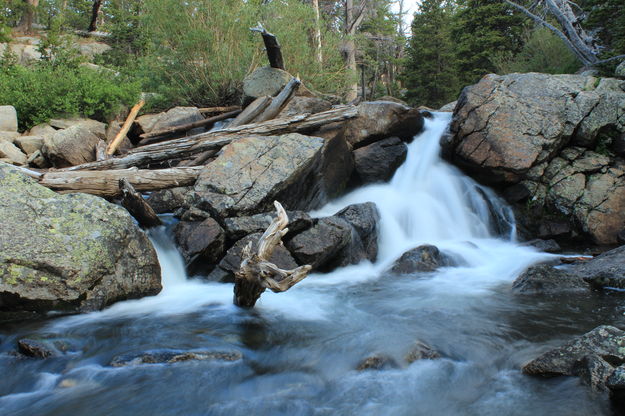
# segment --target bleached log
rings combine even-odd
[[[276,97],[272,99],[271,104],[253,121],[257,123],[269,120],[275,118],[289,102],[295,94],[301,84],[301,82],[296,76],[290,80]]]
[[[251,123],[261,114],[265,111],[265,109],[272,103],[272,98],[268,96],[263,96],[257,98],[242,111],[228,126],[228,128],[232,128]]]
[[[51,171],[38,178],[40,184],[61,193],[80,192],[106,197],[115,197],[120,195],[119,180],[125,178],[140,192],[160,190],[173,187],[193,185],[203,167],[186,167],[155,170],[140,170],[135,168],[119,170],[95,171]]]
[[[201,108],[199,109],[200,113],[205,114],[220,114],[243,109],[239,106],[223,106],[221,107],[213,107]]]
[[[170,127],[160,130],[142,134],[138,137],[142,139],[139,143],[140,146],[152,143],[148,139],[185,132],[200,127],[209,127],[219,121],[234,117],[240,114],[241,110],[239,109],[208,118],[198,121],[181,125]]]
[[[162,222],[158,216],[152,208],[138,192],[134,188],[130,183],[127,178],[121,178],[118,183],[121,194],[121,204],[137,221],[140,225],[147,228],[162,225]]]
[[[310,265],[300,266],[291,270],[281,269],[269,261],[276,247],[282,244],[282,238],[288,231],[288,217],[285,210],[278,201],[273,201],[277,211],[277,216],[259,239],[257,252],[253,254],[251,241],[243,250],[240,269],[235,273],[234,302],[237,306],[249,308],[253,307],[264,291],[269,289],[276,293],[286,291],[306,277],[311,269]]]
[[[145,100],[140,100],[131,110],[124,124],[113,140],[109,145],[106,150],[106,155],[112,156],[115,152],[121,143],[128,132],[139,112],[145,103]]]
[[[153,164],[169,161],[187,159],[208,150],[219,149],[237,139],[246,137],[280,135],[290,133],[304,133],[314,131],[324,125],[356,118],[358,114],[357,108],[352,106],[345,106],[314,114],[302,114],[289,117],[270,120],[265,122],[234,127],[230,127],[216,131],[203,133],[162,143],[153,144],[131,149],[126,155],[112,158],[104,161],[91,162],[59,170],[61,171],[98,170],[125,169],[132,167],[143,167]]]

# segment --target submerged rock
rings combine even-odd
[[[356,368],[358,371],[373,370],[380,370],[387,369],[398,368],[397,362],[392,358],[388,356],[384,355],[377,354],[366,358],[358,364]]]
[[[414,346],[412,350],[405,356],[405,360],[410,364],[416,361],[426,359],[430,360],[435,359],[442,358],[439,352],[435,350],[430,346],[426,344],[421,341],[417,341]]]
[[[560,294],[563,292],[582,292],[591,290],[589,284],[580,277],[573,274],[565,270],[558,269],[549,265],[539,265],[537,266],[532,266],[516,279],[512,285],[512,290],[517,293],[532,294]]]
[[[171,364],[192,361],[223,361],[230,362],[237,361],[242,359],[242,354],[238,351],[233,351],[227,352],[199,350],[195,351],[169,350],[155,350],[137,354],[127,354],[114,357],[109,364],[112,367],[118,367],[133,366],[149,364]]]
[[[45,343],[37,340],[29,339],[22,339],[18,341],[18,348],[21,353],[29,357],[43,359],[51,357],[55,355],[55,350]]]
[[[440,252],[437,247],[430,245],[422,245],[406,252],[396,261],[391,270],[393,273],[400,274],[409,274],[417,272],[430,272],[434,271],[440,267],[452,266],[454,263],[450,257]]]
[[[98,197],[85,194],[70,194],[60,195],[40,185],[8,165],[0,163],[0,228],[0,310],[12,312],[20,311],[45,312],[53,310],[82,311],[98,310],[116,301],[156,294],[160,291],[160,268],[155,251],[147,237],[134,223],[127,211]]]

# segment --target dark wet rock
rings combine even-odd
[[[184,259],[188,267],[193,268],[200,263],[213,264],[217,263],[225,251],[225,232],[212,217],[200,222],[190,222],[182,221],[178,223],[174,229],[175,240]]]
[[[561,251],[561,247],[556,241],[552,239],[548,240],[538,239],[530,240],[522,244],[526,245],[531,246],[543,252],[553,253],[557,253]]]
[[[234,272],[222,269],[219,265],[213,269],[203,280],[214,282],[227,283],[234,283],[235,281],[234,276]]]
[[[250,242],[252,242],[252,249],[255,253],[258,247],[257,244],[262,234],[263,233],[255,233],[249,235],[238,241],[229,249],[224,257],[219,263],[219,268],[232,274],[239,270],[242,258],[241,254],[244,247]],[[283,246],[277,246],[274,251],[270,259],[271,262],[283,269],[292,269],[297,267],[298,265],[289,251]],[[220,278],[224,278],[223,274]]]
[[[614,368],[610,363],[600,356],[592,355],[586,355],[576,365],[575,371],[583,383],[588,386],[594,391],[599,392],[606,392],[608,389],[606,385],[606,381],[613,372]]]
[[[590,290],[589,284],[580,277],[573,274],[565,270],[557,269],[549,265],[539,265],[531,267],[518,277],[512,284],[512,288],[515,293],[530,294],[560,294],[563,292],[581,292]]]
[[[359,204],[352,204],[335,214],[336,217],[346,220],[353,228],[356,232],[357,236],[352,236],[351,246],[348,264],[353,264],[365,259],[373,262],[376,260],[378,251],[378,224],[380,220],[380,215],[375,204],[371,202]],[[356,239],[360,240],[358,243]]]
[[[0,163],[0,228],[0,310],[11,312],[26,311],[42,313],[53,310],[78,311],[82,312],[101,309],[117,301],[158,294],[161,289],[159,265],[155,250],[147,237],[135,224],[126,210],[101,198],[81,193],[60,195],[42,186],[8,165]]]
[[[624,230],[620,231],[617,236],[617,241],[621,244],[625,244],[625,228]]]
[[[19,352],[29,357],[38,358],[43,359],[51,357],[55,355],[55,350],[45,343],[41,341],[30,339],[22,339],[18,341],[18,346]]]
[[[345,138],[352,148],[356,149],[367,145],[379,140],[394,136],[406,141],[412,140],[415,135],[422,131],[423,125],[423,117],[418,110],[397,103],[386,101],[362,102],[358,107],[358,117],[348,121],[345,124]]]
[[[329,264],[352,240],[352,227],[346,220],[335,217],[326,217],[318,220],[313,226],[297,235],[285,244],[299,264],[308,264],[312,266],[314,270],[318,270]]]
[[[378,354],[368,357],[359,363],[356,369],[359,371],[372,370],[382,370],[387,369],[398,368],[398,365],[394,359],[388,356]]]
[[[154,209],[156,213],[170,213],[174,212],[185,205],[187,195],[192,191],[192,187],[177,187],[153,192],[147,199],[148,204]]]
[[[431,272],[441,267],[450,266],[454,264],[453,260],[448,256],[440,252],[437,247],[430,245],[422,245],[406,252],[396,261],[391,270],[393,273],[400,274],[408,274],[418,272]]]
[[[224,352],[216,351],[205,351],[201,350],[193,351],[169,350],[158,350],[145,352],[138,354],[127,354],[114,357],[109,364],[112,367],[118,367],[133,366],[149,364],[171,364],[192,361],[221,361],[232,362],[242,360],[242,354],[237,351]]]
[[[406,362],[411,363],[420,360],[427,359],[429,360],[441,358],[440,354],[430,346],[418,340],[412,350],[405,356]]]
[[[224,224],[228,240],[232,241],[236,241],[252,233],[264,232],[276,216],[276,212],[269,212],[250,216],[226,218]],[[288,227],[289,233],[283,238],[288,239],[288,235],[293,235],[311,226],[313,221],[307,213],[300,211],[286,211],[289,219]]]
[[[564,375],[569,376],[578,376],[583,371],[593,371],[596,366],[587,357],[595,357],[617,366],[625,363],[625,332],[612,326],[599,326],[591,331],[559,347],[546,352],[523,366],[523,370],[525,374],[549,377]]]
[[[611,287],[625,289],[625,246],[622,246],[606,252],[596,257],[589,261],[573,266],[572,270],[577,275],[581,277],[593,287]]]
[[[358,149],[354,150],[355,171],[360,183],[364,184],[376,182],[385,182],[391,179],[397,168],[406,160],[407,152],[407,145],[395,136]]]

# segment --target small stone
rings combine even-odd
[[[31,339],[22,339],[18,341],[18,348],[21,353],[29,357],[43,359],[51,357],[56,353],[51,349],[43,342]]]
[[[359,371],[372,370],[381,370],[389,368],[397,368],[398,366],[396,362],[390,357],[383,355],[376,355],[378,354],[368,357],[359,363],[356,369]]]

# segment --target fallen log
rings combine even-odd
[[[297,77],[293,77],[276,97],[272,99],[271,104],[263,111],[264,112],[252,121],[258,123],[272,119],[276,117],[289,102],[295,94],[302,82]]]
[[[137,116],[140,110],[146,102],[144,100],[140,100],[131,110],[124,124],[113,140],[109,145],[106,150],[106,155],[112,156],[115,152],[125,137]]]
[[[251,123],[260,115],[264,112],[267,107],[271,104],[272,98],[268,96],[263,96],[257,98],[242,111],[228,126],[228,128],[232,128]]]
[[[177,133],[185,132],[200,127],[208,127],[219,121],[222,121],[236,116],[240,114],[241,110],[239,109],[202,120],[182,125],[169,127],[164,129],[142,134],[139,136],[142,140],[139,142],[139,146],[142,146],[164,140],[164,137],[154,141],[150,141],[149,139],[164,136],[168,136]]]
[[[251,31],[257,32],[261,33],[265,47],[268,59],[271,67],[274,68],[285,70],[283,58],[280,46],[275,35],[266,31],[266,29],[259,22],[257,28],[250,28]]]
[[[203,133],[196,135],[131,149],[127,154],[102,161],[91,162],[59,170],[58,172],[65,171],[94,170],[125,169],[132,167],[142,167],[168,161],[186,159],[208,150],[219,149],[236,139],[253,136],[267,136],[291,133],[300,133],[304,134],[314,131],[327,124],[344,121],[358,116],[358,108],[351,106],[345,106],[314,114],[304,114],[270,120],[262,123],[250,124]]]
[[[308,276],[311,266],[306,265],[290,270],[281,269],[269,261],[276,247],[282,244],[281,239],[287,232],[288,217],[285,210],[279,202],[273,201],[277,211],[277,216],[259,239],[257,253],[252,253],[252,241],[242,250],[242,260],[240,268],[235,274],[234,299],[235,305],[247,308],[253,307],[264,291],[269,289],[276,293],[286,291]]]
[[[205,164],[210,158],[214,156],[218,153],[218,148],[213,150],[209,150],[202,153],[198,155],[193,159],[181,162],[177,167],[185,167],[200,166]]]
[[[162,225],[162,222],[158,216],[152,208],[138,192],[134,188],[130,183],[127,178],[121,178],[118,183],[121,194],[121,204],[137,221],[140,225],[146,228]]]
[[[224,107],[213,107],[201,108],[199,109],[200,113],[205,114],[219,114],[234,111],[243,109],[239,106],[226,106]]]
[[[106,197],[115,197],[120,196],[119,181],[125,178],[140,192],[160,190],[173,187],[193,185],[203,167],[186,167],[155,170],[140,170],[135,168],[119,170],[95,171],[53,171],[46,173],[38,178],[40,184],[61,193],[80,192]]]

